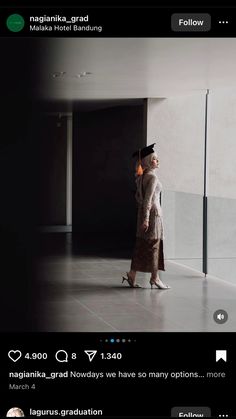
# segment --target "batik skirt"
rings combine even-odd
[[[163,242],[161,239],[147,240],[137,237],[132,259],[131,264],[131,269],[136,271],[145,272],[156,272],[159,270],[165,271],[164,263]]]

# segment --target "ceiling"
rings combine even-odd
[[[180,94],[197,93],[209,89],[236,88],[236,39],[231,38],[97,38],[48,38],[42,40],[43,46],[44,63],[41,69],[41,83],[42,93],[44,98],[69,101],[118,100],[125,99],[169,97]],[[84,71],[92,74],[83,75]],[[60,72],[65,74],[58,77]]]

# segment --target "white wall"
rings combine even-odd
[[[148,100],[147,145],[157,141],[156,149],[160,158],[159,176],[163,186],[163,198],[162,202],[164,218],[165,234],[165,254],[167,259],[173,259],[193,267],[198,266],[201,270],[202,246],[202,200],[204,184],[204,149],[205,127],[205,93],[192,95]],[[235,274],[236,262],[236,89],[219,89],[210,92],[209,97],[208,120],[207,174],[208,210],[208,239],[209,273],[236,284]]]
[[[203,194],[204,131],[205,127],[205,92],[199,94],[170,97],[163,99],[148,99],[147,140],[147,145],[157,141],[156,147],[160,158],[159,174],[166,190]],[[231,198],[236,199],[236,166],[235,162],[236,150],[236,89],[217,89],[209,93],[208,126],[208,196]]]
[[[209,170],[208,195],[216,197],[236,198],[236,89],[219,89],[210,93],[209,100],[209,142],[208,140]]]
[[[205,130],[205,93],[171,97],[164,99],[148,99],[147,135],[147,145],[157,141],[156,149],[161,162],[158,174],[163,185],[162,202],[164,218],[165,236],[165,255],[167,259],[174,259],[183,260],[189,267],[194,265],[189,261],[199,259],[198,265],[201,270],[202,246],[202,199],[204,184],[204,152]]]
[[[236,89],[221,89],[211,92],[209,100],[209,123],[208,160],[209,171],[208,182],[208,243],[209,265],[209,273],[236,284],[236,199]]]
[[[193,193],[203,195],[203,189],[204,135],[205,125],[205,93],[191,95],[172,97],[165,99],[148,99],[147,138],[147,145],[157,141],[156,149],[160,158],[160,162],[159,175],[165,189],[167,190]]]

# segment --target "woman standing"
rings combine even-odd
[[[136,242],[131,263],[131,267],[129,272],[127,272],[127,278],[123,277],[123,282],[126,281],[131,288],[140,287],[136,282],[136,272],[151,272],[150,282],[151,288],[155,286],[160,289],[169,289],[170,287],[162,282],[157,271],[161,270],[164,271],[163,236],[163,228],[162,209],[160,203],[160,195],[162,187],[156,173],[159,163],[157,156],[154,150],[155,143],[134,153],[133,157],[138,156],[138,160],[136,170],[136,185],[137,187],[135,196],[138,204],[138,214],[137,225]]]

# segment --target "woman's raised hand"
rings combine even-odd
[[[148,221],[144,221],[142,225],[142,229],[144,232],[148,232],[147,231],[149,227],[149,222]]]

